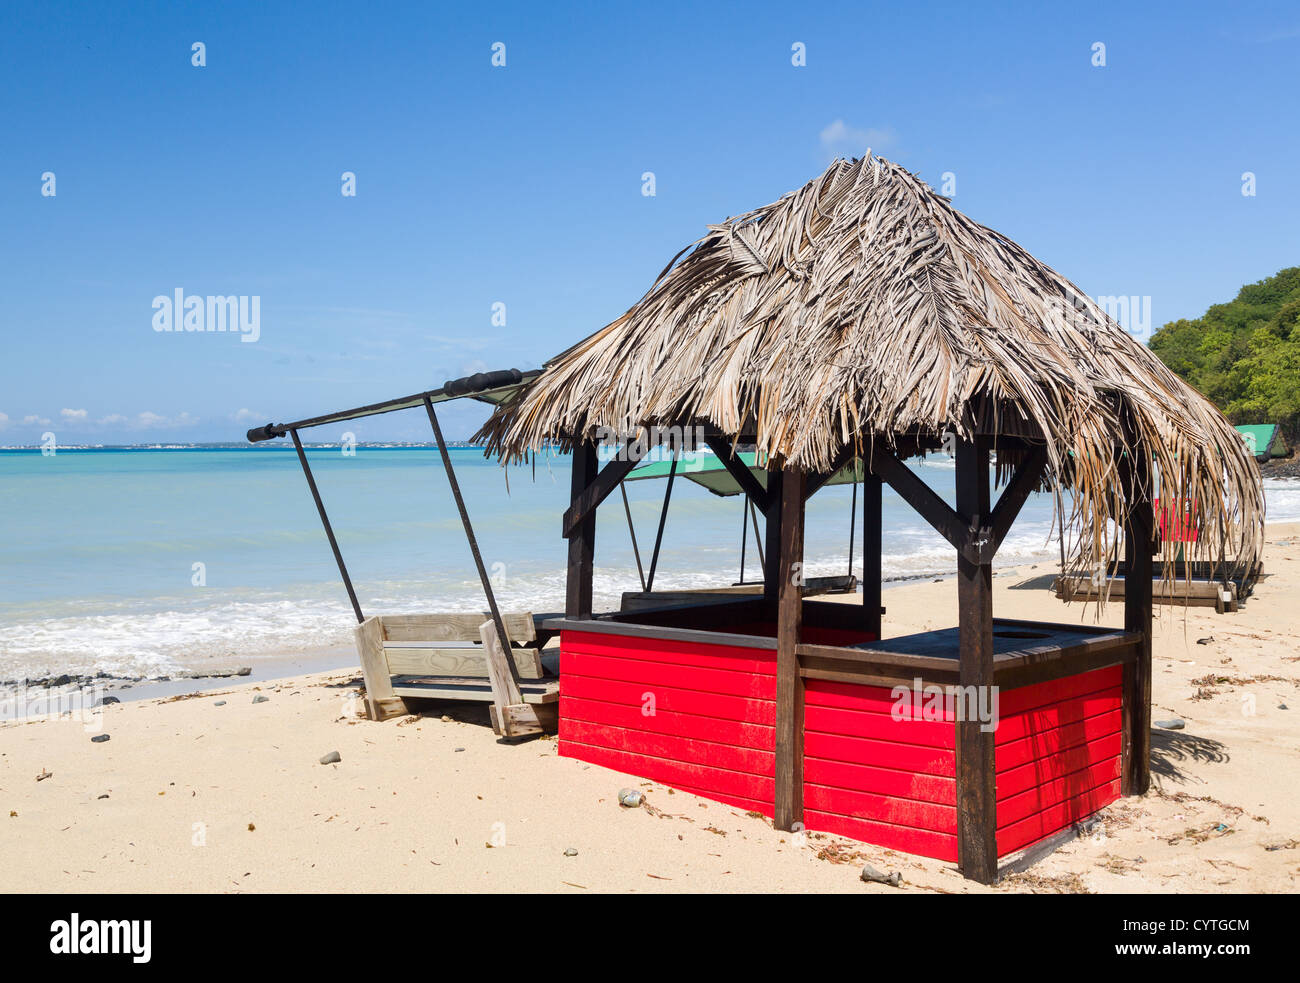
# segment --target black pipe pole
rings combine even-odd
[[[756,543],[756,549],[759,559],[761,568],[766,569],[762,539],[759,530],[758,518],[756,509],[751,499],[748,504],[749,512],[752,522],[753,533]]]
[[[742,502],[742,529],[739,584],[744,584],[745,566],[748,531],[748,521],[749,515],[747,507]]]
[[[674,452],[654,548],[647,580],[647,593],[652,591],[653,583],[660,551],[673,485],[677,468],[677,458]]]
[[[851,578],[853,570],[853,554],[855,542],[855,531],[857,490],[856,465],[856,460],[853,465],[855,471],[853,485],[852,483],[851,518],[849,544],[848,574]]]
[[[625,507],[629,531],[636,561],[642,591],[646,591],[646,581],[639,550],[625,485],[620,481],[620,489]]]
[[[365,620],[321,498],[297,431],[293,428],[290,433],[302,468],[325,531],[358,623]]]
[[[439,449],[445,471],[455,499],[465,533],[502,647],[508,657],[507,665],[516,685],[523,685],[515,665],[510,638],[507,634],[479,549],[476,539],[431,399],[426,395],[423,399]]]

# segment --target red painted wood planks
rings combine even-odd
[[[950,862],[957,861],[957,841],[954,835],[877,822],[865,819],[821,812],[807,807],[805,813],[807,828],[841,835],[875,845]]]
[[[886,739],[878,740],[808,731],[805,736],[805,756],[852,763],[888,767],[921,774],[951,778],[955,776],[955,763],[952,749],[937,748],[932,746],[905,744]]]
[[[769,803],[774,801],[774,779],[714,767],[694,761],[680,761],[654,757],[625,749],[621,750],[583,744],[561,738],[558,753],[680,788],[698,789],[710,797],[732,796],[748,800]]]
[[[589,654],[578,651],[562,652],[562,677],[569,675],[637,683],[652,689],[660,686],[755,699],[772,700],[775,696],[775,677],[748,672],[628,658]]]
[[[564,698],[565,711],[560,723],[562,729],[568,721],[582,721],[647,732],[709,741],[758,750],[772,751],[774,746],[773,727],[741,721],[668,711],[658,707],[653,715],[643,712],[642,706],[631,706],[569,696]]]
[[[565,722],[563,740],[581,744],[627,751],[639,755],[682,762],[696,762],[718,768],[770,778],[774,775],[774,752],[732,746],[722,743],[617,727],[606,724],[571,719]]]
[[[1082,793],[1067,801],[1033,814],[1022,821],[997,830],[998,856],[1013,852],[1064,829],[1096,812],[1120,797],[1120,781],[1116,780]]]
[[[1011,691],[1003,697],[995,749],[999,856],[1016,851],[1066,828],[1115,800],[1119,793],[1122,690],[1122,667],[1114,666]]]
[[[934,803],[813,784],[805,781],[804,794],[806,807],[817,811],[928,830],[955,834],[957,828],[956,807]]]
[[[652,701],[657,710],[693,714],[701,716],[743,721],[773,726],[775,717],[773,701],[748,699],[692,690],[687,690],[658,686],[652,688],[642,684],[573,675],[561,677],[560,688],[561,718],[567,697],[576,697],[639,706],[647,705]]]
[[[955,806],[955,778],[915,773],[911,771],[816,758],[805,756],[805,782],[837,788],[925,801],[933,803]]]
[[[562,634],[561,659],[569,652],[612,656],[629,660],[674,663],[690,667],[727,669],[775,676],[775,650],[661,639],[582,632],[566,632]]]
[[[774,734],[775,656],[771,650],[576,632],[562,633],[559,753],[634,774],[720,801],[771,814],[774,791]]]

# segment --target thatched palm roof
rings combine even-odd
[[[704,423],[755,442],[760,455],[812,471],[826,471],[846,443],[868,451],[876,440],[892,444],[903,434],[969,432],[968,402],[980,400],[1019,420],[1048,444],[1048,487],[1072,486],[1078,561],[1091,566],[1112,551],[1105,519],[1120,515],[1124,498],[1115,463],[1130,445],[1147,451],[1160,495],[1198,501],[1202,522],[1217,540],[1226,524],[1243,559],[1256,557],[1262,538],[1263,494],[1257,470],[1225,417],[1071,283],[1006,237],[969,219],[903,167],[869,153],[857,161],[836,160],[821,176],[770,204],[715,226],[675,258],[626,314],[549,362],[543,375],[493,415],[478,436],[502,459],[517,459],[545,444],[592,437],[602,427],[625,433],[639,426]]]

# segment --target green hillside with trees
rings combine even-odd
[[[1215,402],[1234,424],[1279,423],[1287,440],[1294,445],[1300,430],[1300,267],[1286,269],[1262,281],[1242,287],[1234,301],[1211,306],[1201,318],[1168,322],[1151,337],[1150,348],[1172,369]]]

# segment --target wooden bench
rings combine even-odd
[[[489,614],[372,615],[356,628],[356,638],[366,690],[366,710],[370,720],[381,721],[407,713],[406,698],[482,701],[489,702],[494,732],[508,738],[543,732],[543,714],[540,718],[536,708],[558,701],[558,677],[544,666],[532,613],[502,614],[502,620],[511,644],[501,645]],[[520,679],[517,684],[506,660],[512,658]]]
[[[1166,580],[1153,577],[1152,603],[1159,604],[1214,607],[1217,613],[1232,613],[1238,611],[1238,584],[1234,581],[1185,580],[1179,579]],[[1121,600],[1125,595],[1125,576],[1117,576],[1098,584],[1086,577],[1057,577],[1052,584],[1056,597],[1068,603],[1076,601],[1095,601],[1105,595],[1114,600]]]

